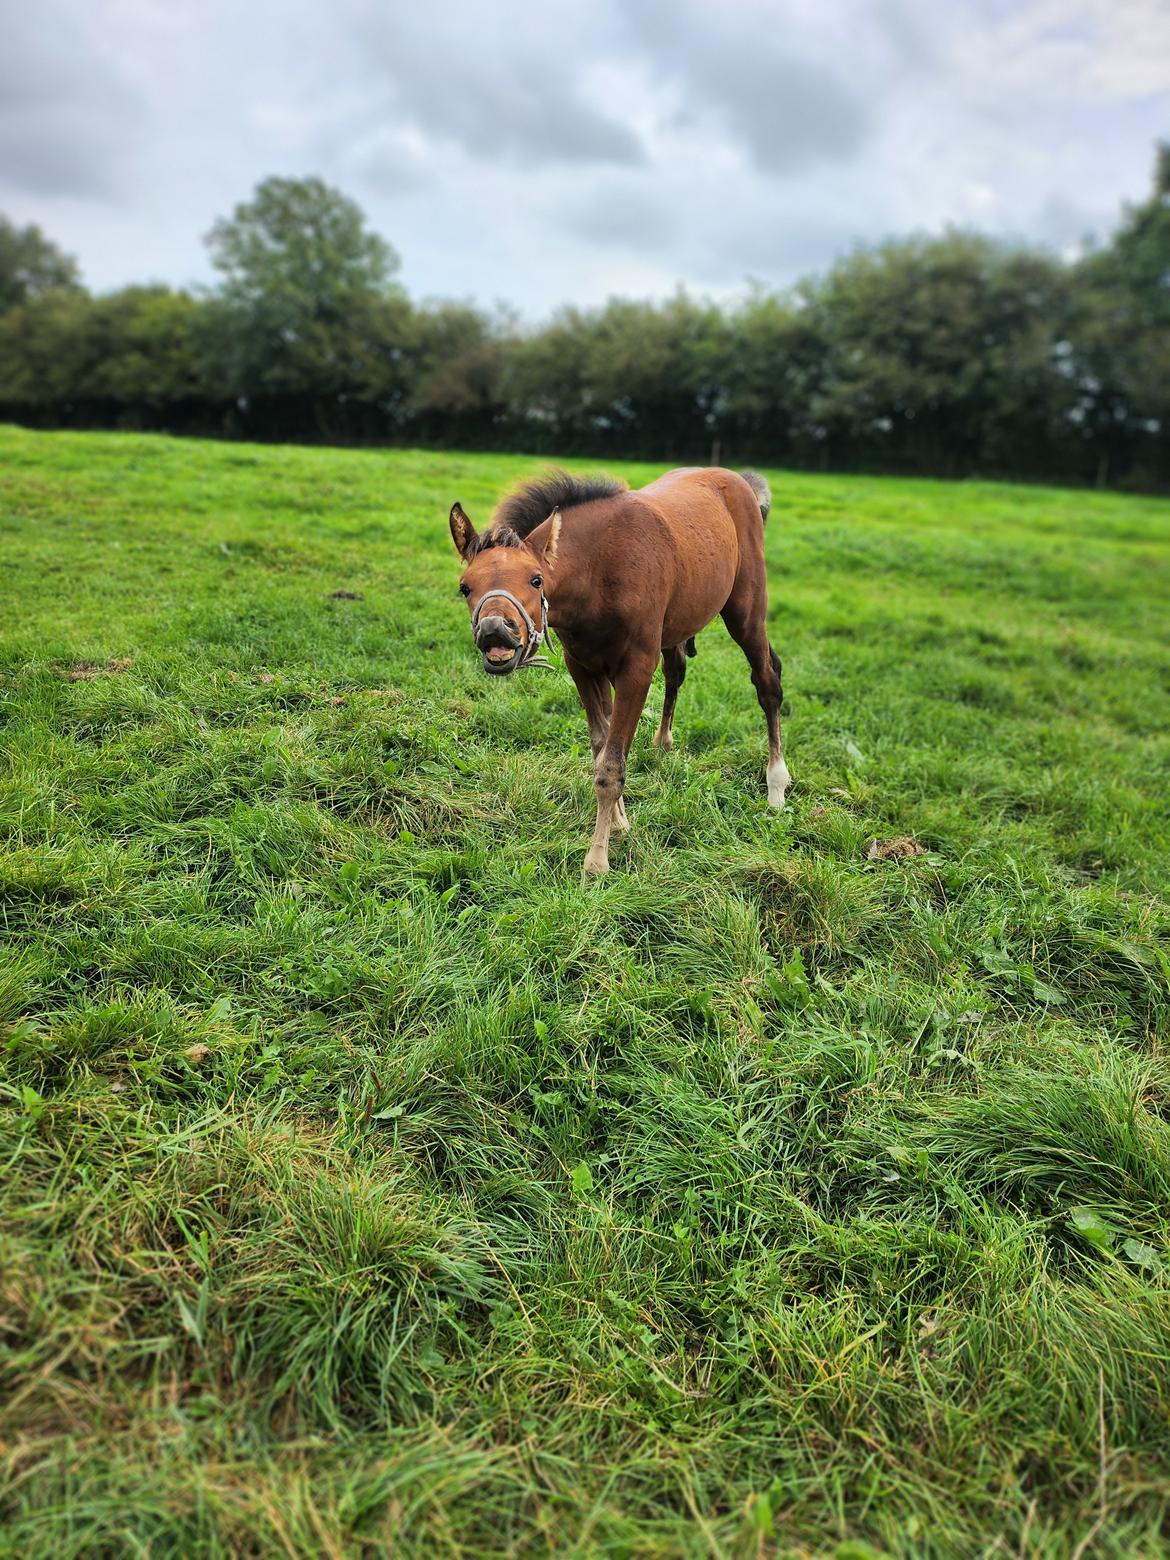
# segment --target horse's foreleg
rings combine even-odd
[[[652,744],[668,750],[673,746],[672,721],[679,691],[686,675],[686,655],[681,645],[663,650],[662,657],[665,686],[665,695],[659,728],[652,740]]]
[[[611,827],[621,827],[625,816],[623,799],[628,751],[648,693],[657,657],[657,651],[631,657],[618,675],[615,686],[615,700],[606,740],[596,760],[594,785],[597,802],[597,817],[593,839],[584,863],[585,875],[595,875],[609,871],[608,848]]]
[[[735,592],[722,614],[730,634],[742,648],[748,660],[757,697],[767,722],[769,745],[768,767],[766,772],[769,806],[782,808],[791,778],[783,756],[780,715],[782,700],[781,661],[767,638],[764,606],[766,599],[762,586],[758,592],[752,591],[749,608],[745,611],[737,604]]]
[[[608,734],[612,708],[612,693],[608,679],[589,670],[573,658],[567,648],[564,653],[566,666],[573,679],[586,714],[591,750],[595,763]]]
[[[613,694],[609,680],[605,676],[591,672],[572,657],[571,653],[565,650],[566,665],[574,680],[586,714],[591,749],[595,766],[608,736],[613,705]],[[620,832],[628,832],[629,825],[623,802],[620,798],[612,820],[613,826]]]
[[[613,712],[613,690],[607,678],[599,678],[598,708],[601,712],[600,718],[595,720],[593,713],[589,712],[590,737],[595,767],[608,737]],[[623,796],[619,795],[612,816],[612,827],[622,834],[629,832],[630,824],[626,811]]]

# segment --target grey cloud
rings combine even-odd
[[[771,172],[790,171],[818,160],[845,158],[862,146],[869,119],[862,103],[821,67],[790,60],[757,58],[728,76],[727,113],[732,122],[741,129],[758,166]]]
[[[727,252],[733,251],[740,278],[759,277],[769,284],[788,284],[825,268],[827,261],[851,250],[860,239],[858,216],[803,210],[798,222],[763,204],[747,219],[741,215],[732,232],[730,245],[707,244],[696,258],[695,275],[715,283],[727,283]]]
[[[115,71],[92,47],[86,33],[65,5],[53,5],[16,9],[6,21],[4,43],[0,53],[0,179],[12,189],[35,195],[109,196],[117,193],[140,116],[141,103]]]
[[[355,174],[369,190],[381,196],[390,197],[405,195],[424,187],[428,176],[428,169],[424,158],[406,148],[391,134],[376,136],[372,142],[347,159]]]
[[[791,191],[759,175],[734,203],[725,200],[718,181],[709,176],[685,181],[676,174],[651,191],[633,174],[606,175],[544,207],[548,226],[591,245],[676,266],[680,274],[697,287],[738,285],[757,274],[775,285],[823,268],[826,258],[848,251],[860,239],[873,214],[844,199],[803,200],[797,217],[791,211]],[[719,222],[712,223],[705,214],[719,207]]]
[[[1065,246],[1088,228],[1107,233],[1122,201],[1147,190],[1152,147],[1166,120],[1146,84],[1149,49],[1131,24],[1110,30],[1108,91],[1091,74],[1054,72],[1046,34],[1051,0],[966,0],[926,9],[918,0],[842,0],[816,8],[804,0],[524,0],[428,0],[423,6],[344,0],[327,9],[304,1],[10,0],[0,43],[0,208],[20,223],[35,221],[81,261],[92,284],[108,288],[151,274],[182,284],[209,275],[200,235],[267,173],[318,174],[360,199],[372,223],[399,247],[412,292],[516,298],[533,318],[566,299],[589,304],[613,293],[667,295],[677,283],[726,292],[751,273],[774,285],[823,269],[854,242],[957,222]],[[1073,3],[1094,50],[1106,0]],[[1154,16],[1158,0],[1134,0]]]
[[[107,196],[113,193],[113,186],[103,160],[88,154],[82,160],[68,138],[58,138],[55,126],[48,140],[43,135],[29,136],[26,123],[16,126],[0,114],[0,183],[3,187],[26,195],[51,197],[61,195]]]
[[[506,158],[530,166],[559,162],[634,164],[643,159],[642,143],[630,127],[591,101],[574,75],[568,55],[529,43],[503,16],[493,15],[491,28],[484,33],[482,17],[469,22],[458,50],[444,34],[462,30],[459,14],[450,7],[444,16],[402,12],[370,19],[363,29],[375,58],[389,82],[390,107],[432,138],[455,143],[475,158]]]
[[[685,94],[684,113],[699,122],[712,114],[746,145],[756,166],[770,173],[787,173],[824,160],[844,159],[861,148],[871,121],[859,91],[846,86],[835,71],[800,53],[790,42],[800,31],[777,12],[771,26],[749,25],[740,11],[712,11],[690,1],[638,0],[628,6],[627,19],[649,62],[665,83],[680,86]]]
[[[898,73],[936,71],[941,68],[942,57],[937,18],[930,8],[915,4],[915,0],[872,0],[870,8],[880,36],[886,47],[883,68]]]
[[[605,183],[580,196],[574,195],[564,208],[551,213],[558,231],[564,230],[593,242],[630,248],[652,254],[667,252],[673,247],[678,228],[679,213],[676,203],[668,197],[657,197],[638,183]]]

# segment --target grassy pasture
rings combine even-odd
[[[631,837],[614,840],[611,876],[581,887],[593,805],[584,718],[562,670],[489,680],[472,652],[444,517],[455,496],[481,522],[504,484],[534,469],[524,458],[281,449],[0,430],[0,1026],[0,1552],[26,1557],[243,1555],[1152,1556],[1170,1553],[1170,786],[1170,503],[1074,491],[772,474],[771,611],[788,697],[789,810],[764,806],[764,729],[741,655],[718,624],[703,635],[679,702],[673,753],[649,748],[658,681],[630,760]],[[902,835],[926,848],[904,861],[867,861],[867,843]]]

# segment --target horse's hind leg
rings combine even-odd
[[[665,684],[665,696],[659,728],[652,739],[652,744],[668,750],[673,746],[672,724],[678,693],[686,676],[686,658],[682,645],[663,650],[662,659]]]
[[[787,788],[791,778],[783,757],[780,715],[782,699],[782,672],[780,659],[767,638],[765,614],[766,592],[762,576],[750,589],[743,589],[739,580],[722,614],[729,632],[743,650],[750,666],[753,684],[768,726],[769,754],[767,772],[768,802],[772,807],[783,808]]]

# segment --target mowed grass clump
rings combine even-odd
[[[1155,1556],[1170,1552],[1170,919],[1165,898],[1170,827],[1170,504],[1051,490],[773,474],[771,631],[785,663],[791,807],[765,808],[763,725],[742,658],[719,624],[703,635],[680,699],[673,753],[649,748],[651,708],[631,755],[632,829],[604,882],[580,885],[593,801],[584,718],[563,670],[489,681],[472,651],[444,516],[457,496],[477,521],[532,460],[271,448],[0,431],[3,748],[0,1007],[0,1532],[22,1557],[121,1555]]]

